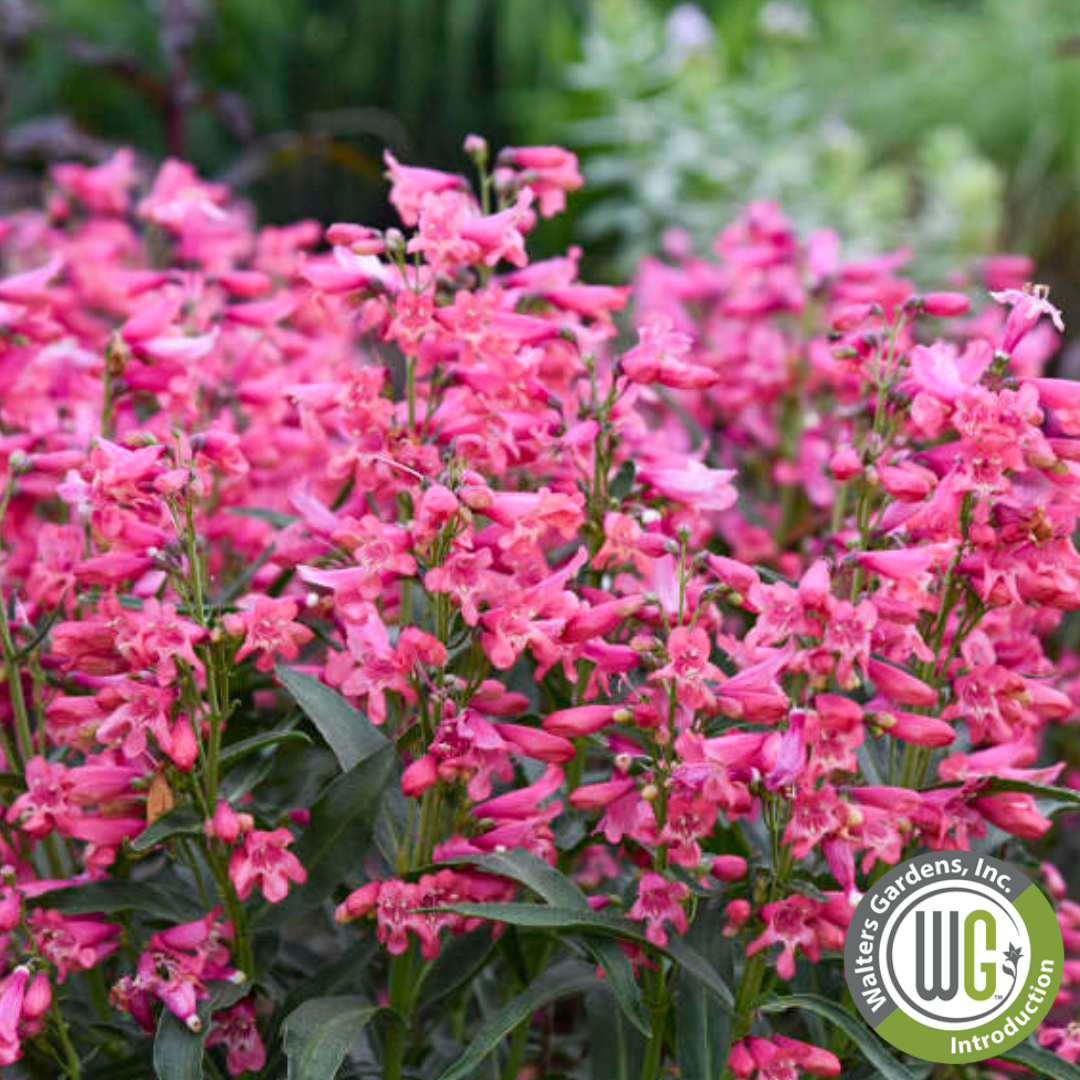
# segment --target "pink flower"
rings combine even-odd
[[[648,467],[638,472],[642,479],[666,497],[700,511],[722,511],[732,507],[738,496],[730,481],[735,474],[732,470],[712,469],[691,458],[679,467]]]
[[[290,661],[296,659],[300,648],[312,639],[314,633],[307,627],[294,621],[300,608],[293,600],[256,596],[250,607],[240,613],[226,615],[223,621],[226,631],[234,636],[242,636],[243,640],[234,660],[238,663],[257,651],[256,668],[261,671],[272,671],[277,656]]]
[[[647,939],[657,945],[665,946],[669,937],[663,925],[670,923],[678,933],[685,934],[688,928],[688,922],[682,903],[690,893],[688,887],[680,882],[669,881],[653,871],[646,871],[639,882],[637,899],[628,912],[630,918],[645,921]]]
[[[285,850],[294,840],[288,829],[280,828],[270,831],[254,829],[247,833],[242,844],[234,850],[229,863],[229,877],[241,901],[247,897],[258,884],[265,899],[270,903],[278,903],[287,896],[291,883],[302,884],[307,880],[307,873],[295,855]]]
[[[584,182],[578,168],[577,155],[558,146],[528,146],[524,147],[506,147],[499,154],[499,163],[525,171],[522,180],[537,195],[541,216],[550,217],[562,212],[566,204],[565,193],[580,190]]]
[[[213,1025],[206,1041],[206,1046],[223,1045],[226,1049],[226,1065],[231,1075],[236,1076],[246,1071],[258,1072],[265,1066],[266,1052],[256,1024],[255,1007],[250,997],[227,1010],[213,1014]]]

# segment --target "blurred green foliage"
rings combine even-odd
[[[536,88],[557,84],[563,65],[573,56],[587,4],[582,0],[265,0],[0,0],[0,38],[7,38],[0,91],[6,132],[15,131],[16,158],[33,164],[63,149],[88,149],[58,122],[45,129],[40,118],[67,116],[80,131],[111,143],[130,143],[154,158],[171,152],[189,157],[206,173],[236,181],[254,195],[266,220],[282,221],[310,215],[324,219],[368,220],[384,210],[381,149],[389,145],[406,160],[462,168],[461,142],[467,133],[480,130],[495,143],[511,140]]]
[[[385,221],[380,150],[389,144],[406,160],[461,169],[463,135],[479,130],[493,143],[569,141],[581,152],[590,189],[550,239],[580,236],[608,269],[624,272],[665,223],[679,223],[704,240],[750,197],[778,197],[802,225],[833,224],[860,249],[909,243],[923,253],[919,273],[936,276],[962,256],[999,244],[1032,252],[1055,283],[1080,280],[1080,5],[1076,0],[649,0],[0,0],[0,143],[3,185],[58,155],[104,153],[108,144],[131,143],[151,157],[183,152],[205,172],[234,182],[254,197],[266,221],[303,218]]]
[[[679,225],[700,241],[708,240],[751,198],[776,198],[803,229],[835,226],[851,251],[864,254],[907,243],[919,254],[918,270],[927,278],[947,272],[963,258],[989,253],[1000,235],[1003,183],[999,171],[978,152],[962,128],[935,122],[903,155],[880,157],[838,103],[825,100],[803,70],[816,24],[811,9],[790,4],[736,5],[737,49],[725,33],[731,13],[713,23],[699,6],[682,3],[665,14],[643,0],[597,0],[583,44],[583,58],[569,73],[570,92],[552,93],[549,111],[565,110],[564,136],[583,155],[592,198],[580,221],[583,236],[607,241],[618,270],[624,273],[647,251],[654,250],[665,227]]]

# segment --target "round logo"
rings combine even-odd
[[[938,1063],[970,1063],[992,1058],[1031,1036],[1052,1006],[1062,980],[1064,955],[1061,930],[1046,896],[1021,871],[1007,862],[971,852],[948,851],[922,855],[896,866],[878,880],[859,902],[845,939],[845,978],[860,1015],[888,1042],[910,1055]]]

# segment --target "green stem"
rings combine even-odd
[[[7,615],[7,602],[5,594],[0,590],[0,645],[7,673],[7,678],[16,726],[16,744],[19,766],[25,765],[34,752],[33,739],[25,696],[23,690],[20,670],[16,658],[16,652]]]
[[[670,1006],[670,1002],[662,958],[656,954],[656,968],[646,971],[646,987],[649,1001],[650,1023],[650,1035],[647,1042],[639,1076],[640,1080],[659,1080],[663,1054],[667,1015]]]
[[[74,1047],[66,1024],[54,994],[50,1006],[50,1015],[54,1031],[62,1053],[70,1080],[80,1080],[82,1074],[80,1059]]]
[[[392,1014],[388,1021],[388,1028],[383,1057],[383,1080],[401,1080],[403,1068],[407,1030],[407,1022],[404,1018],[410,1014],[412,993],[411,989],[414,945],[410,945],[406,952],[393,958],[390,969],[389,1003]]]

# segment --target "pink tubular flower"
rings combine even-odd
[[[231,1075],[236,1076],[246,1071],[258,1072],[265,1065],[266,1057],[265,1048],[257,1028],[254,1002],[249,998],[227,1010],[213,1014],[213,1025],[206,1041],[206,1046],[223,1045],[226,1049],[226,1065]]]
[[[390,199],[405,226],[413,226],[417,224],[421,200],[426,193],[448,191],[463,188],[466,182],[459,176],[427,168],[401,165],[388,149],[383,155],[391,183]]]
[[[842,1068],[839,1060],[831,1051],[782,1035],[774,1035],[767,1038],[750,1036],[734,1044],[729,1055],[728,1065],[737,1080],[797,1080],[803,1071],[813,1076],[834,1077],[840,1075]]]
[[[310,641],[314,635],[308,627],[294,621],[300,609],[295,601],[258,596],[247,610],[240,613],[226,615],[223,621],[226,632],[244,638],[235,658],[237,664],[257,651],[256,668],[261,671],[271,671],[277,657],[292,661],[298,656],[300,647]]]
[[[1002,304],[1009,305],[1011,309],[1006,322],[999,347],[1001,352],[1011,355],[1019,344],[1032,330],[1044,314],[1049,316],[1055,328],[1060,332],[1065,329],[1060,311],[1050,303],[1048,297],[1049,287],[1036,285],[1018,289],[1009,289],[991,293],[993,299]]]
[[[240,899],[246,899],[258,883],[267,902],[278,903],[289,893],[290,883],[304,884],[308,874],[295,855],[285,850],[294,840],[288,829],[281,828],[270,831],[253,829],[247,833],[242,844],[234,850],[229,863],[229,877]]]
[[[584,182],[578,168],[577,155],[558,146],[528,146],[524,147],[506,147],[499,154],[499,164],[526,171],[522,181],[538,196],[540,213],[545,217],[551,217],[561,212],[566,206],[565,193],[579,190]]]
[[[738,496],[730,481],[735,474],[732,470],[712,469],[691,458],[678,468],[664,467],[650,467],[640,470],[639,476],[664,496],[698,510],[709,511],[722,511],[732,507]]]
[[[690,893],[688,887],[684,883],[669,881],[653,871],[647,871],[642,876],[639,883],[637,899],[628,912],[630,918],[646,921],[646,938],[658,946],[667,945],[668,936],[663,924],[670,923],[679,934],[687,932],[688,922],[682,903]]]

